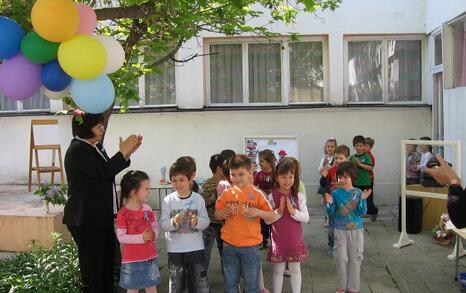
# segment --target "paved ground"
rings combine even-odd
[[[361,292],[372,292],[376,293],[395,292],[423,293],[428,292],[445,293],[460,292],[457,282],[453,282],[454,268],[454,261],[448,260],[446,256],[452,252],[453,246],[445,247],[435,244],[427,230],[417,235],[409,235],[416,241],[414,245],[400,250],[391,247],[398,239],[396,215],[392,214],[393,207],[380,207],[380,218],[376,223],[366,222],[365,247],[365,257],[362,269],[362,283]],[[302,292],[323,293],[334,292],[335,272],[335,266],[332,259],[326,255],[327,230],[322,226],[322,209],[315,207],[310,207],[311,223],[304,225],[305,239],[311,252],[311,259],[302,265],[303,284]],[[40,206],[40,202],[37,202],[29,196],[23,195],[14,198],[11,192],[18,194],[25,187],[9,187],[7,192],[5,187],[0,186],[0,212],[20,199],[29,201],[33,204]],[[209,275],[212,293],[222,292],[222,278],[218,253],[214,250]],[[159,260],[163,283],[159,288],[159,292],[167,292],[167,257],[164,251],[163,235],[158,242],[160,254]],[[266,285],[269,289],[271,285],[272,266],[264,260],[263,266]],[[289,278],[285,278],[284,292],[291,292]],[[460,260],[460,271],[465,271],[466,257]],[[0,258],[12,255],[11,253],[0,253]]]

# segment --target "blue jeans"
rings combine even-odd
[[[225,293],[238,293],[238,288],[241,276],[243,277],[244,283],[244,293],[258,293],[260,289],[259,284],[259,277],[261,265],[260,246],[240,247],[235,247],[224,242],[223,255],[223,263],[225,275],[224,278]]]

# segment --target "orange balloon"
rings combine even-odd
[[[37,0],[34,5],[31,12],[31,18],[34,29],[42,38],[52,42],[62,42],[71,38],[77,31],[79,24],[79,12],[72,0]]]

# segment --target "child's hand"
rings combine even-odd
[[[280,203],[278,211],[280,215],[282,215],[284,211],[286,202],[286,199],[283,195],[280,199]]]
[[[332,205],[330,204],[333,204],[333,200],[332,196],[328,193],[325,193],[325,200],[328,204]]]
[[[260,210],[256,208],[248,207],[250,208],[243,208],[242,215],[247,218],[252,218],[259,217],[260,213]]]
[[[190,222],[192,227],[195,227],[197,225],[198,221],[198,216],[194,214],[191,216],[191,218]]]
[[[418,171],[417,168],[417,166],[412,166],[411,169],[411,171],[415,171],[414,172]]]
[[[293,206],[289,197],[288,199],[287,197],[286,201],[288,212],[291,214],[289,215],[294,215],[296,211]]]
[[[174,216],[173,221],[174,225],[176,226],[180,226],[183,220],[183,215],[180,213],[178,213],[178,214]]]
[[[226,206],[222,211],[223,215],[222,216],[223,220],[225,220],[233,215],[232,214],[231,208],[230,206]]]
[[[328,173],[328,170],[331,168],[324,167],[321,172],[321,176],[323,177],[327,177]]]
[[[356,158],[355,157],[353,161],[355,165],[361,167],[362,164],[360,160]]]
[[[362,199],[366,199],[372,195],[372,189],[368,189],[364,191],[361,196]]]
[[[142,236],[143,234],[143,239],[145,242],[153,240],[155,236],[153,232],[154,231],[152,231],[148,228],[143,232]]]

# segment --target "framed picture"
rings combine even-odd
[[[253,162],[256,166],[256,170],[259,170],[258,157],[259,152],[263,150],[268,149],[273,151],[278,161],[286,157],[293,157],[299,160],[299,142],[297,136],[244,136],[244,152]]]

